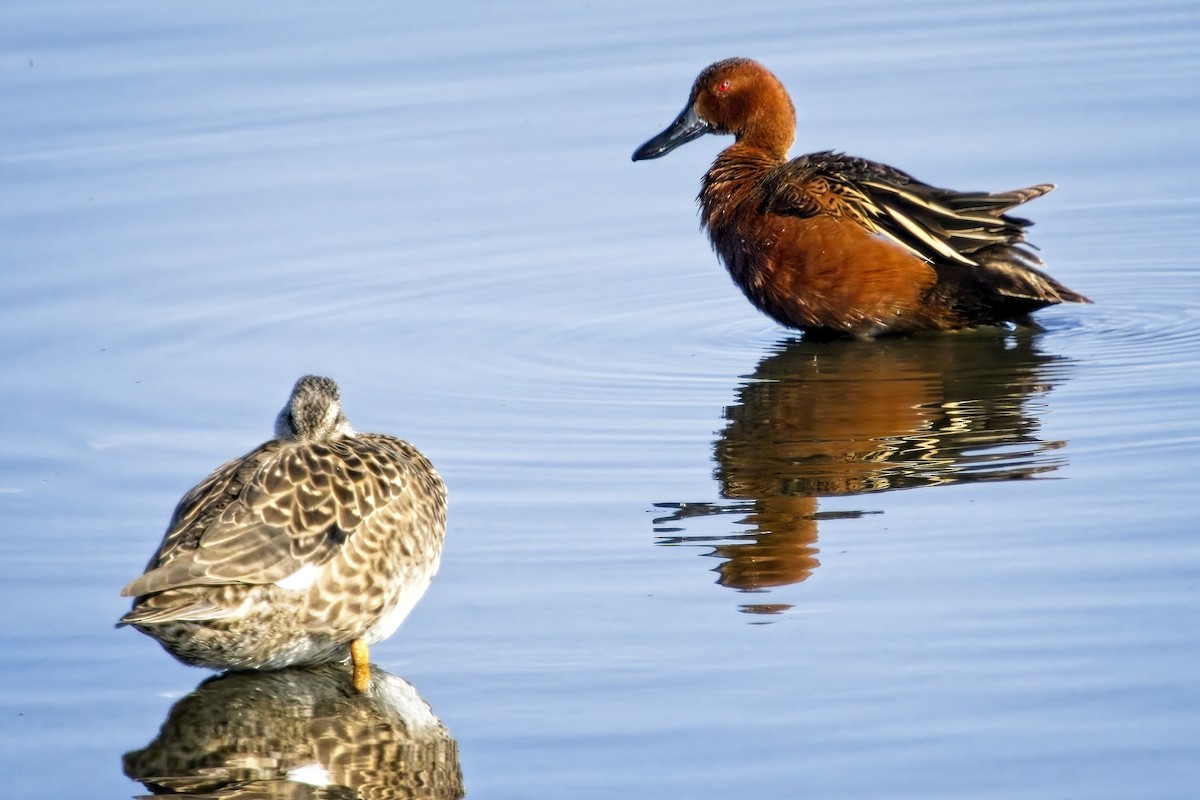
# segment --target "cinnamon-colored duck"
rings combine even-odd
[[[961,192],[933,187],[889,166],[829,151],[786,160],[797,123],[793,105],[782,83],[760,63],[736,57],[714,63],[698,75],[685,109],[668,128],[641,146],[632,156],[635,161],[657,158],[706,133],[733,134],[737,140],[720,154],[706,175],[698,198],[703,222],[714,247],[734,279],[753,304],[781,324],[815,334],[867,337],[1025,321],[1029,313],[1053,304],[1090,301],[1037,269],[1042,262],[1025,242],[1025,228],[1033,223],[1004,213],[1055,188],[1050,183],[1002,193]]]

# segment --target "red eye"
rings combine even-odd
[[[716,86],[716,90],[721,93],[725,93],[729,91],[731,85],[729,80],[723,80]]]

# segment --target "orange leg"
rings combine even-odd
[[[362,639],[354,639],[350,645],[353,668],[353,687],[359,694],[364,694],[368,691],[370,682],[370,669],[368,649],[367,645]]]

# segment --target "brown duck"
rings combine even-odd
[[[782,83],[760,63],[736,57],[712,64],[698,75],[684,110],[669,127],[636,150],[633,161],[656,158],[706,133],[733,134],[736,141],[719,155],[705,176],[699,198],[702,220],[713,246],[738,285],[754,305],[781,324],[812,333],[866,337],[1024,321],[1031,312],[1056,303],[1091,301],[1038,270],[1042,262],[1024,241],[1029,221],[1006,214],[1011,208],[1051,191],[1051,183],[1002,193],[961,192],[933,187],[889,166],[832,152],[821,152],[787,160],[795,129],[795,109]]]

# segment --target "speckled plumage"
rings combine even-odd
[[[407,442],[382,434],[356,434],[342,415],[337,385],[329,379],[305,375],[297,383],[276,424],[276,438],[221,467],[185,495],[177,507],[162,542],[143,573],[121,592],[135,598],[132,609],[119,620],[158,640],[170,653],[185,663],[219,669],[275,668],[345,659],[354,640],[369,644],[389,637],[425,591],[438,567],[445,530],[446,487],[428,460]]]

